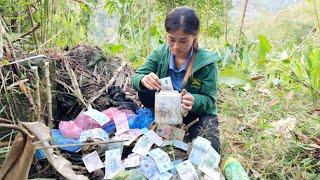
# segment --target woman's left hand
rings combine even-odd
[[[191,111],[192,107],[194,103],[194,97],[184,89],[182,91],[182,108],[186,111]]]

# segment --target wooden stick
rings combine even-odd
[[[14,64],[19,63],[26,61],[31,60],[38,58],[50,58],[44,55],[38,55],[36,56],[35,56],[19,60],[14,61],[7,64],[0,64],[0,67],[6,66]]]
[[[125,82],[123,86],[123,91],[125,92],[129,83],[130,78],[131,77],[127,76]]]
[[[47,44],[47,43],[51,41],[59,35],[62,31],[61,29],[59,32],[45,42],[38,47],[41,48]],[[32,51],[29,53],[34,53],[36,50],[36,49]]]
[[[65,61],[64,59],[64,63],[69,76],[71,80],[72,86],[74,90],[75,94],[77,97],[85,107],[88,107],[88,104],[85,102],[84,97],[83,97],[79,86],[78,83],[76,76],[74,72],[70,67],[66,59]]]
[[[21,39],[28,35],[32,33],[40,27],[40,23],[37,23],[36,25],[32,27],[29,31],[25,33],[15,40],[11,42],[13,43],[17,41],[23,40]]]
[[[28,100],[32,107],[31,109],[34,113],[35,116],[38,117],[36,104],[34,102],[31,92],[29,87],[25,87],[25,91],[22,92],[25,94],[28,99]],[[34,121],[34,117],[33,116],[31,117],[32,121]]]
[[[242,32],[243,26],[244,21],[246,13],[248,2],[250,0],[246,0],[245,3],[243,12],[240,26],[238,40],[236,46],[237,49],[238,47],[239,46]]]
[[[50,64],[49,62],[45,62],[44,67],[45,67],[45,71],[46,87],[47,93],[48,109],[48,125],[51,130],[53,127],[53,120],[54,122],[52,111],[52,97],[51,88],[52,86],[50,80],[50,75],[49,64]]]
[[[37,120],[41,122],[42,121],[41,118],[41,106],[40,89],[40,80],[38,72],[38,68],[37,66],[33,66],[32,65],[31,70],[34,74],[33,80],[34,80],[35,92],[36,92],[35,97],[36,97],[37,117],[36,115]]]
[[[13,48],[12,43],[10,40],[10,39],[7,34],[8,33],[4,32],[4,38],[7,40],[9,48],[10,48],[12,52],[11,51],[13,60],[15,60],[16,56]],[[2,21],[2,23],[0,20],[0,22],[4,28],[4,29],[8,29],[3,18],[0,17]]]
[[[31,7],[29,6],[27,10],[28,15],[30,19],[30,21],[31,27],[35,26],[35,24],[34,20],[32,16]],[[37,48],[39,47],[39,45],[37,37],[35,33],[36,32],[32,32],[35,43]]]
[[[109,81],[108,84],[98,91],[97,94],[88,100],[88,105],[90,105],[105,92],[109,86],[111,86],[116,80],[118,75],[127,64],[127,62],[123,62],[121,66],[117,69],[113,76]]]
[[[125,139],[123,140],[113,140],[105,142],[95,142],[85,143],[69,144],[56,145],[44,146],[39,146],[35,148],[37,149],[43,149],[54,148],[69,147],[77,146],[92,145],[106,144],[110,143],[123,142],[128,140],[130,139]],[[35,142],[34,144],[36,144]]]
[[[190,123],[184,127],[183,126],[183,130],[188,131],[189,128],[199,121],[199,118],[198,118],[194,120]]]

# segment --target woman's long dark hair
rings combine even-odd
[[[199,19],[194,10],[188,7],[178,7],[168,14],[165,20],[165,28],[167,32],[168,33],[177,31],[181,29],[181,30],[187,34],[190,34],[196,36],[195,40],[193,43],[193,53],[192,58],[189,63],[187,69],[185,76],[183,80],[183,87],[187,81],[192,74],[192,67],[195,59],[195,55],[198,49],[198,35],[200,24],[200,23]]]

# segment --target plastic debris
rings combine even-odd
[[[225,161],[224,165],[223,166],[223,170],[224,174],[228,180],[250,180],[250,179],[247,174],[247,173],[241,164],[236,159],[232,157],[228,157]]]

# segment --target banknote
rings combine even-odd
[[[187,145],[189,144],[182,142],[184,141],[177,140],[173,140],[173,143],[174,147],[181,149],[185,151],[188,151],[189,146]]]
[[[88,111],[84,112],[84,114],[90,117],[99,123],[99,125],[103,126],[104,125],[110,121],[110,118],[101,112],[95,109],[91,108],[89,108]]]
[[[164,77],[166,78],[161,78],[160,80],[161,90],[167,90],[172,91],[174,90],[172,84],[171,77]]]
[[[206,173],[204,176],[204,180],[220,180],[221,179],[221,175],[219,171],[216,169],[212,172],[211,171],[211,176],[208,176]]]
[[[137,137],[143,134],[141,131],[141,129],[129,129],[126,133],[126,134],[131,135],[137,136]]]
[[[172,133],[172,126],[165,124],[158,124],[157,126],[156,133],[160,136],[164,138],[169,139]]]
[[[200,164],[198,168],[203,172],[209,176],[214,177],[215,175],[215,169],[218,168],[220,160],[220,155],[216,152],[214,148],[210,147],[204,159]]]
[[[182,141],[178,140],[164,140],[164,141],[161,146],[162,147],[163,147],[171,145],[175,147],[176,148],[183,149],[181,150],[188,151],[189,147],[190,146]]]
[[[160,173],[163,173],[168,171],[172,169],[173,169],[173,165],[167,153],[160,149],[161,148],[157,148],[152,150],[147,154],[152,157],[156,163],[157,166]]]
[[[113,119],[116,127],[116,135],[119,135],[129,130],[129,127],[128,122],[126,116],[127,115],[123,112],[119,113],[115,114],[117,115],[113,115]]]
[[[177,174],[176,167],[176,165],[182,162],[182,159],[177,159],[179,160],[173,160],[172,163],[174,167],[174,168],[170,170],[170,173],[174,175]]]
[[[103,129],[99,128],[93,128],[95,129],[86,130],[82,132],[81,132],[79,140],[79,142],[86,142],[88,138],[92,138],[99,139],[105,142],[107,142],[109,137],[107,131],[106,133]]]
[[[93,152],[89,154],[88,154],[82,158],[83,161],[89,173],[90,173],[98,169],[100,169],[104,167],[102,162],[97,152],[98,151],[95,151]]]
[[[125,146],[129,146],[132,142],[136,140],[139,137],[135,134],[131,134],[133,135],[127,133],[128,132],[123,133],[119,135],[116,135],[111,139],[115,141],[120,141],[124,140],[124,144]]]
[[[105,175],[104,179],[110,179],[114,176],[120,171],[121,171],[122,167],[121,160],[121,149],[113,149],[105,152]]]
[[[135,156],[128,157],[124,160],[123,165],[125,168],[129,168],[136,167],[140,165],[140,157],[139,155],[135,155]]]
[[[114,143],[109,143],[108,146],[108,150],[120,149],[121,155],[123,150],[124,144],[124,142],[112,142]]]
[[[143,135],[137,142],[132,151],[133,152],[142,156],[146,156],[148,152],[153,144],[153,142],[151,140],[150,141],[146,135]]]
[[[158,124],[157,126],[156,133],[160,136],[167,139],[175,139],[182,140],[184,139],[185,131],[176,127],[165,124]]]
[[[147,156],[142,162],[139,169],[142,174],[147,178],[150,179],[157,174],[161,173],[158,170],[157,166],[155,162],[151,157]]]
[[[176,165],[176,169],[181,179],[186,180],[199,180],[199,178],[195,169],[192,163],[190,162],[192,161],[187,160],[185,161],[183,161],[183,162]]]
[[[206,139],[202,137],[198,136],[194,141],[192,145],[192,149],[190,154],[189,156],[189,160],[196,165],[199,165],[204,159],[209,149],[210,146],[211,148],[211,142]]]
[[[173,126],[171,137],[170,135],[170,139],[175,139],[183,141],[185,135],[185,131],[181,129],[174,127]]]
[[[157,173],[149,180],[170,180],[173,175],[172,174],[168,172],[163,172],[165,173]]]
[[[155,130],[149,130],[145,135],[158,146],[162,146],[161,145],[163,142],[162,138],[157,134],[153,131]]]

